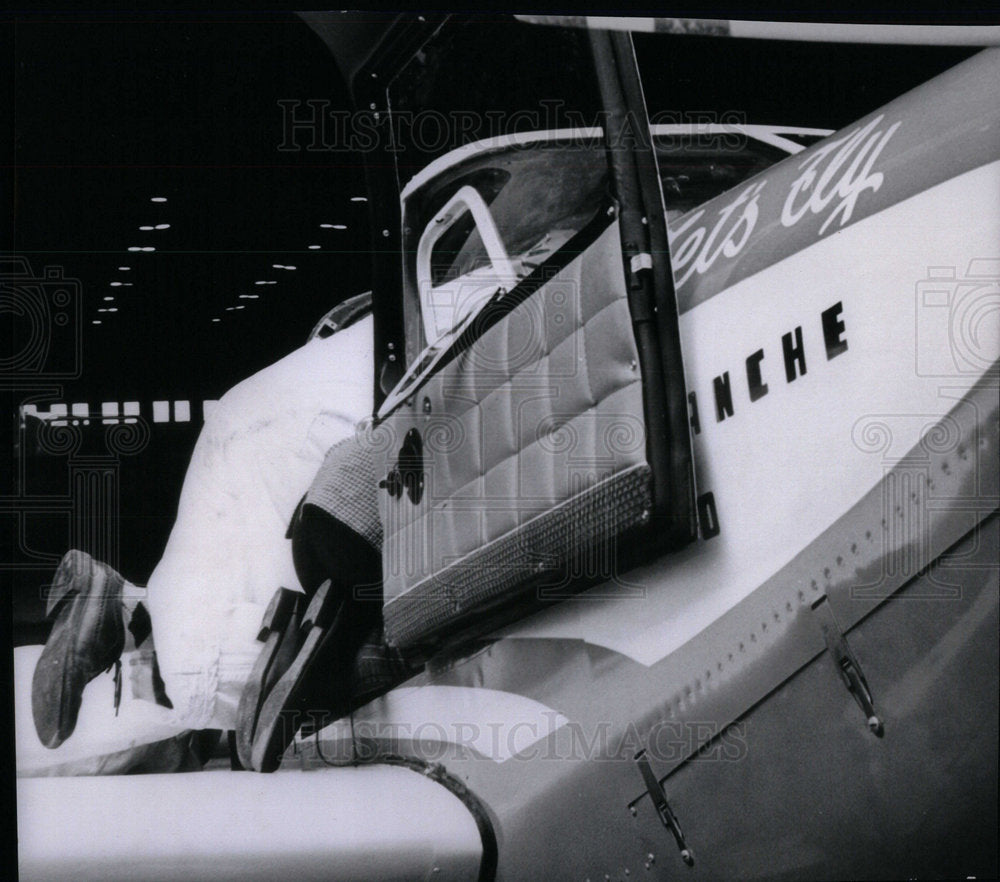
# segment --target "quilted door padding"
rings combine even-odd
[[[618,226],[612,223],[590,246],[440,370],[375,429],[376,475],[399,474],[378,492],[384,534],[383,561],[386,635],[393,644],[404,647],[425,641],[476,610],[510,598],[529,583],[648,518],[652,502],[639,363],[624,284]]]

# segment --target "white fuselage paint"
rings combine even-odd
[[[926,303],[927,278],[942,267],[953,267],[957,281],[963,278],[971,261],[1000,258],[1000,161],[956,177],[837,232],[721,292],[680,317],[687,386],[697,394],[701,431],[693,437],[698,491],[714,493],[721,534],[628,574],[628,583],[644,586],[646,596],[619,603],[565,602],[505,630],[501,636],[580,638],[651,665],[683,645],[744,598],[845,513],[979,379],[985,362],[1000,357],[1000,323],[985,301],[975,340],[957,338],[959,366],[950,365],[948,307]],[[840,301],[848,350],[828,362],[820,319],[822,312]],[[782,336],[801,326],[808,372],[789,383],[785,377]],[[761,370],[769,394],[750,403],[744,359],[763,347]],[[716,421],[713,379],[729,371],[735,414]],[[865,421],[889,425],[889,447],[872,450],[864,441]],[[996,279],[982,287],[983,298],[996,297]]]
[[[950,266],[960,281],[972,260],[1000,263],[1000,160],[954,178],[838,231],[698,304],[680,317],[686,381],[698,399],[700,430],[693,438],[698,494],[713,492],[721,533],[626,574],[628,597],[591,602],[570,598],[500,631],[494,637],[584,640],[650,666],[677,650],[747,597],[850,509],[976,383],[986,362],[1000,357],[1000,323],[996,322],[996,281],[982,289],[994,320],[978,321],[969,370],[948,366],[948,308],[927,304],[927,278]],[[375,727],[370,734],[398,737],[423,724],[421,736],[466,747],[499,763],[519,754],[569,722],[562,714],[527,697],[489,689],[432,685],[396,689],[357,712],[353,719]],[[820,314],[840,302],[846,351],[828,359]],[[801,326],[806,372],[787,382],[782,337]],[[713,379],[729,372],[734,414],[717,421]],[[763,348],[760,370],[768,394],[750,402],[746,358]],[[350,738],[349,725],[343,720],[323,730],[324,742]],[[940,310],[928,322],[920,310]],[[607,583],[589,591],[608,595]],[[921,345],[930,348],[921,363]]]

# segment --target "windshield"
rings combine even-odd
[[[654,148],[668,221],[674,220],[690,210],[762,171],[788,155],[788,151],[730,130],[679,134],[668,133],[665,126],[652,126]]]
[[[392,115],[393,159],[402,204],[403,312],[406,342],[405,363],[411,376],[431,369],[439,357],[426,349],[446,347],[479,311],[551,264],[565,263],[567,253],[585,248],[582,232],[598,230],[614,216],[598,92],[585,31],[537,28],[517,22],[451,21],[437,32],[391,81],[387,89]],[[720,121],[671,122],[660,104],[651,104],[651,132],[668,222],[769,167],[804,145],[776,132],[780,127],[751,126],[737,114]],[[662,101],[649,53],[641,59],[653,82],[654,101]],[[804,138],[822,136],[820,130],[801,130]]]

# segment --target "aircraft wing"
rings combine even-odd
[[[159,775],[18,779],[17,786],[20,880],[129,882],[213,879],[242,880],[366,880],[432,879],[436,881],[478,879],[484,849],[475,817],[457,795],[427,775],[404,766],[382,765],[282,771],[270,776],[221,770]]]

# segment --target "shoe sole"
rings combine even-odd
[[[251,760],[253,768],[261,772],[271,772],[278,768],[284,753],[302,722],[300,715],[321,697],[326,698],[333,684],[327,679],[326,686],[317,686],[324,674],[329,679],[335,675],[331,661],[347,602],[327,580],[320,586],[303,616],[301,632],[302,640],[297,656],[266,697],[260,711],[254,736]]]
[[[297,638],[300,631],[300,614],[299,605],[303,595],[280,587],[266,609],[257,639],[265,644],[255,663],[241,696],[237,711],[236,736],[237,755],[243,767],[250,770],[254,768],[252,759],[253,741],[262,704],[274,682],[282,676],[292,662],[299,648]]]
[[[84,553],[73,550],[65,555],[58,568],[49,591],[46,607],[47,617],[54,618],[53,629],[55,640],[51,634],[36,665],[32,682],[32,708],[36,731],[41,742],[50,749],[58,748],[74,731],[85,686],[106,667],[81,672],[70,662],[76,654],[78,635],[92,631],[100,634],[102,627],[93,620],[108,614],[104,604],[119,603],[124,580],[114,571],[99,565]],[[53,701],[52,684],[45,682],[46,671],[52,666],[59,666],[57,723],[54,730],[50,732],[47,718]],[[124,625],[120,615],[114,641],[107,651],[113,665],[124,647]],[[108,589],[117,580],[117,588]],[[87,591],[80,590],[86,584]]]

